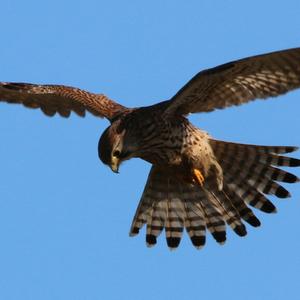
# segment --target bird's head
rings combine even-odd
[[[121,122],[116,121],[109,127],[105,130],[100,138],[98,145],[98,153],[99,157],[102,162],[110,167],[113,172],[118,173],[119,167],[122,162],[129,159],[134,156],[135,156],[136,146],[132,139],[130,137],[127,130],[119,123]]]

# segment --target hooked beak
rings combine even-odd
[[[110,167],[113,172],[115,173],[119,173],[119,166],[120,162],[119,159],[118,159],[115,157],[113,157]]]

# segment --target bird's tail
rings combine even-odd
[[[215,183],[215,178],[207,177],[203,187],[180,182],[173,176],[153,166],[138,207],[130,231],[130,235],[136,235],[144,224],[147,224],[146,233],[146,242],[149,247],[155,245],[158,236],[165,228],[167,243],[170,248],[175,248],[179,245],[184,227],[188,233],[194,246],[200,249],[205,243],[206,229],[210,232],[218,243],[224,243],[226,239],[226,222],[238,235],[243,236],[247,234],[243,220],[255,227],[259,226],[260,222],[248,206],[252,206],[266,213],[277,212],[275,207],[263,194],[271,194],[283,199],[290,196],[289,192],[276,181],[291,183],[299,181],[296,176],[278,168],[278,166],[293,167],[300,166],[300,160],[280,155],[298,150],[296,147],[275,147],[237,144],[214,140],[210,142],[217,160],[223,170],[223,189],[219,190]]]

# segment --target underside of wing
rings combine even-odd
[[[199,73],[186,84],[171,100],[166,110],[167,114],[173,113],[180,114],[185,114],[199,112],[208,112],[217,109],[221,109],[235,105],[239,105],[257,99],[263,99],[280,95],[292,90],[300,87],[300,48],[286,50],[260,55],[251,57],[235,61],[210,69],[205,70]]]
[[[105,117],[110,120],[127,108],[111,100],[103,94],[96,94],[72,87],[60,85],[43,85],[24,83],[12,83],[0,82],[0,101],[11,103],[22,104],[29,108],[39,108],[48,116],[54,116],[57,112],[60,116],[68,118],[72,111],[84,118],[86,111],[88,111],[98,117]]]

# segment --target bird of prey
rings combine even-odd
[[[260,226],[260,221],[254,214],[250,206],[267,213],[272,213],[277,210],[265,195],[274,195],[280,198],[290,197],[289,192],[277,182],[295,183],[300,179],[279,167],[300,167],[300,159],[284,156],[298,148],[291,146],[264,146],[234,143],[214,139],[210,135],[191,124],[187,118],[188,113],[207,112],[245,103],[254,100],[277,96],[300,87],[300,47],[246,58],[231,62],[199,72],[169,100],[145,107],[129,108],[115,102],[104,95],[91,93],[77,88],[60,85],[46,85],[4,82],[0,82],[0,101],[11,103],[19,103],[30,108],[40,108],[48,117],[57,114],[68,118],[71,112],[83,117],[87,111],[100,118],[106,117],[110,124],[99,139],[98,150],[100,160],[116,173],[123,161],[137,156],[153,165],[131,226],[130,235],[137,235],[142,227],[146,223],[146,242],[148,246],[156,245],[159,234],[165,229],[166,240],[169,248],[173,249],[178,247],[185,227],[193,245],[198,249],[205,245],[206,231],[210,232],[216,241],[221,244],[226,241],[226,223],[241,237],[247,234],[244,221],[255,227]]]

